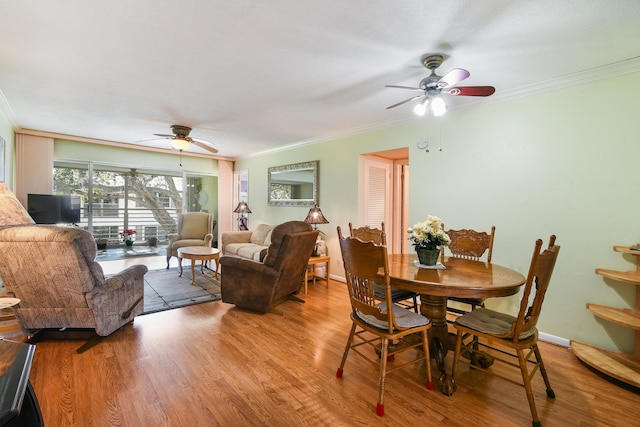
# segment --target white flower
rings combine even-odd
[[[407,230],[409,237],[416,249],[420,248],[427,249],[436,249],[440,246],[447,246],[450,242],[449,236],[444,232],[440,218],[436,216],[429,215],[426,221],[417,223],[412,227]]]

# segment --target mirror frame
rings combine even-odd
[[[268,187],[267,191],[268,203],[269,206],[307,206],[314,207],[318,202],[318,195],[319,191],[318,187],[319,161],[313,161],[293,164],[273,167],[268,167]],[[272,174],[291,171],[303,170],[307,170],[310,169],[313,171],[313,199],[292,199],[284,200],[271,198],[272,178]]]

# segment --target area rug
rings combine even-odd
[[[220,282],[216,280],[212,271],[205,269],[205,274],[201,273],[198,265],[195,272],[195,285],[191,285],[191,267],[183,267],[183,276],[178,278],[179,268],[164,269],[148,271],[145,275],[144,304],[144,314],[152,313],[200,303],[221,300]]]

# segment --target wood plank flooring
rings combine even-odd
[[[47,426],[393,426],[420,425],[467,426],[531,426],[531,418],[524,390],[503,380],[472,371],[462,364],[456,394],[451,397],[425,388],[425,366],[412,366],[390,374],[386,380],[385,415],[382,419],[375,414],[378,387],[377,370],[352,353],[348,359],[342,380],[335,377],[350,326],[348,296],[344,283],[332,281],[328,288],[319,280],[315,286],[310,286],[306,304],[290,301],[279,306],[285,315],[251,313],[218,301],[142,316],[83,354],[75,354],[79,341],[46,341],[38,344],[30,377]],[[640,393],[608,381],[579,362],[570,350],[543,343],[541,349],[557,399],[547,400],[541,376],[534,377],[534,391],[539,414],[544,426],[616,426],[637,424]],[[446,361],[449,368],[453,356],[450,352]]]

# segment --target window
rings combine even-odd
[[[153,171],[144,171],[113,166],[64,162],[55,162],[54,167],[54,186],[56,194],[78,195],[82,197],[84,207],[80,225],[85,228],[97,238],[118,239],[120,230],[135,229],[139,234],[136,240],[145,240],[149,237],[157,237],[162,240],[166,240],[166,235],[176,231],[178,214],[183,210],[183,174],[179,172],[173,173]],[[198,180],[192,180],[196,185]]]

